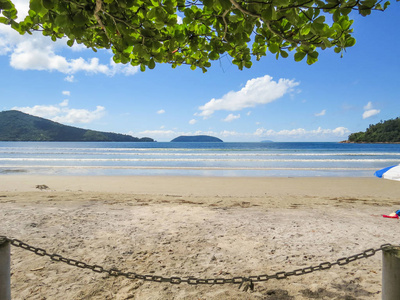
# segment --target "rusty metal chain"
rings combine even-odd
[[[319,264],[319,265],[302,268],[287,272],[283,271],[270,275],[266,274],[253,276],[243,277],[243,276],[228,278],[210,278],[208,279],[192,277],[166,277],[154,275],[144,275],[131,272],[124,272],[117,269],[107,269],[101,266],[88,264],[84,262],[64,257],[58,254],[51,254],[41,248],[32,246],[17,239],[10,239],[4,236],[0,236],[0,242],[3,240],[7,241],[12,245],[32,252],[40,256],[48,256],[51,260],[65,263],[69,265],[84,269],[88,269],[98,273],[107,273],[111,276],[122,276],[131,279],[138,279],[146,281],[159,282],[164,282],[174,284],[186,283],[190,285],[209,284],[239,284],[239,289],[243,286],[245,292],[248,288],[253,289],[253,283],[267,281],[271,279],[276,279],[278,280],[285,279],[291,276],[298,276],[308,274],[317,271],[326,270],[335,265],[343,266],[357,260],[370,257],[376,254],[377,252],[392,246],[391,244],[384,244],[376,249],[371,248],[357,254],[340,258],[333,262],[324,262]]]

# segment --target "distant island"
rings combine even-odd
[[[129,135],[106,132],[97,131],[79,128],[65,125],[46,119],[34,116],[15,110],[6,111],[0,112],[0,141],[84,141],[121,142],[154,142],[154,140],[146,137],[142,138],[137,138]]]
[[[202,135],[199,135],[195,136],[180,136],[170,141],[172,142],[224,142],[220,139],[212,136]]]
[[[395,118],[397,119],[392,119],[384,121],[380,121],[380,122],[374,125],[369,125],[365,132],[359,132],[350,134],[347,141],[342,141],[345,143],[400,143],[400,118]]]

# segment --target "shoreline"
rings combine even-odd
[[[134,176],[41,176],[11,175],[0,177],[0,235],[18,239],[31,245],[62,256],[109,269],[115,268],[125,272],[164,277],[229,278],[286,272],[335,261],[387,243],[397,244],[400,220],[383,218],[381,214],[388,214],[400,207],[400,182],[374,178],[303,178],[257,178]],[[160,283],[116,277],[69,266],[12,246],[11,271],[11,290],[14,298],[23,299],[152,299],[168,300],[183,299],[245,299],[304,300],[312,298],[377,300],[381,298],[381,253],[341,266],[335,266],[330,269],[280,280],[256,283],[254,291],[245,293],[232,284],[198,285]],[[49,189],[38,189],[36,185],[46,185]]]

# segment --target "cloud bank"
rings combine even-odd
[[[275,140],[276,141],[336,141],[346,139],[351,132],[345,127],[339,127],[332,129],[325,129],[318,127],[317,129],[307,130],[303,128],[291,129],[286,129],[278,131],[265,129],[266,128],[259,128],[255,131],[251,133],[245,133],[241,132],[224,130],[222,131],[201,131],[201,130],[188,132],[171,130],[148,130],[136,133],[131,132],[129,134],[141,136],[149,136],[160,141],[168,141],[180,135],[209,135],[218,137],[226,141],[255,141],[257,142],[266,138]]]
[[[65,100],[60,103],[56,105],[36,105],[32,107],[13,107],[12,110],[18,110],[28,114],[49,119],[56,122],[63,123],[71,124],[90,123],[101,118],[105,115],[106,111],[103,106],[96,106],[96,109],[91,111],[86,109],[80,109],[72,108],[68,107],[68,100]]]

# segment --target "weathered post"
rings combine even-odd
[[[10,244],[5,238],[1,237],[0,238],[0,299],[5,300],[11,300],[10,275]]]
[[[396,300],[400,299],[400,246],[391,246],[382,250],[383,255],[382,276],[382,300]]]

